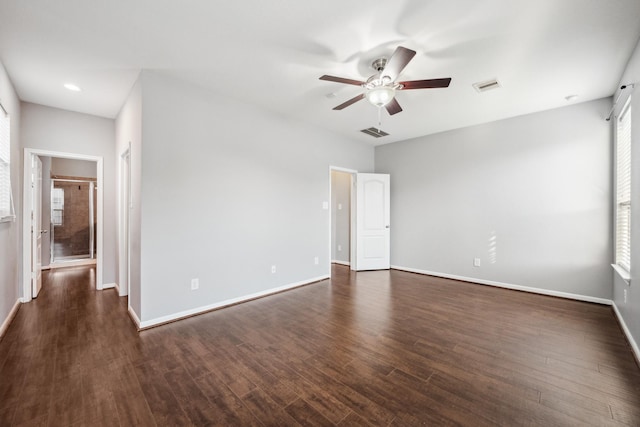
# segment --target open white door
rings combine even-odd
[[[386,174],[379,174],[357,173],[356,179],[356,270],[377,270],[390,268],[390,176]]]
[[[37,155],[32,155],[32,198],[31,221],[32,245],[32,269],[31,273],[32,281],[32,298],[37,297],[42,285],[42,217],[41,211],[42,205],[42,163],[40,159]]]

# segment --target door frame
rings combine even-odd
[[[131,276],[131,231],[130,233],[132,200],[131,189],[131,143],[129,142],[126,149],[119,155],[119,188],[118,197],[118,228],[119,238],[118,257],[119,261],[118,282],[120,284],[118,288],[119,296],[128,296],[130,292]]]
[[[103,187],[104,183],[103,170],[103,156],[97,156],[53,151],[28,148],[24,148],[23,169],[23,199],[22,220],[23,236],[22,240],[23,244],[23,266],[22,270],[23,290],[22,302],[26,303],[32,300],[31,277],[31,261],[32,251],[31,228],[31,221],[28,217],[31,211],[32,191],[30,176],[32,172],[31,161],[32,156],[42,156],[80,160],[95,161],[97,166],[96,173],[98,189],[97,190],[97,222],[98,220],[96,242],[97,246],[96,269],[96,290],[103,290],[103,262],[104,250],[103,231],[104,223],[103,214],[104,209],[103,200],[104,194]]]
[[[332,220],[332,214],[333,210],[332,201],[332,183],[331,174],[333,171],[347,173],[351,175],[350,188],[350,237],[350,270],[356,270],[356,228],[355,191],[355,178],[358,172],[357,170],[334,166],[329,166],[329,251],[328,255],[329,263],[331,267],[332,257],[331,258],[333,241],[332,240],[332,229],[333,225]]]
[[[31,206],[32,212],[37,212],[37,218],[34,216],[30,216],[30,224],[32,232],[30,236],[31,244],[31,266],[30,270],[32,298],[37,297],[41,289],[42,281],[42,162],[40,158],[36,156],[30,157],[32,169],[35,163],[37,173],[32,175],[29,181],[32,185],[32,201]],[[35,266],[38,271],[35,278],[33,274],[34,261]]]

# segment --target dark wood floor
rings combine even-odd
[[[126,313],[126,298],[119,298],[114,290],[93,291],[94,270],[90,268],[59,269],[46,273],[42,292],[36,301],[22,306],[0,345],[0,426],[79,425],[104,426],[201,425],[247,426],[276,425],[356,425],[575,426],[640,425],[640,371],[609,307],[470,284],[395,271],[351,273],[347,268],[335,265],[333,279],[142,332],[136,332]]]

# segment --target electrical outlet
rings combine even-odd
[[[191,291],[199,289],[199,279],[197,278],[193,278],[195,279],[191,279]]]
[[[338,245],[337,250],[340,251],[342,250],[342,246],[340,245]]]
[[[473,263],[474,267],[480,267],[481,265],[481,259],[479,258],[474,258],[474,259]]]
[[[319,264],[319,259],[320,258],[316,257],[314,259],[314,264],[317,265]]]
[[[271,273],[276,273],[276,267],[277,266],[273,265],[271,267]]]
[[[628,303],[627,302],[627,289],[624,289],[623,292],[624,300],[624,304]]]

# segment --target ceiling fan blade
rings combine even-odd
[[[333,108],[333,110],[341,110],[365,98],[365,94],[363,93]]]
[[[390,102],[385,105],[385,107],[389,115],[393,115],[402,111],[404,111],[403,110],[396,99],[397,98],[393,98]]]
[[[390,77],[392,81],[396,81],[395,80],[406,66],[416,54],[416,52],[412,50],[405,48],[399,45],[396,50],[390,58],[381,74],[383,77],[386,76]]]
[[[401,90],[415,89],[438,88],[444,88],[448,87],[451,81],[451,78],[443,78],[439,79],[417,80],[412,81],[398,82],[403,86]]]
[[[318,79],[323,80],[330,81],[340,83],[349,84],[359,86],[363,85],[366,82],[356,80],[339,77],[331,76],[327,75],[323,75]]]

